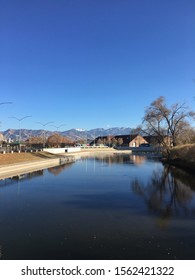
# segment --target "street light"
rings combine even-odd
[[[57,135],[60,135],[61,136],[58,130],[59,128],[66,125],[67,124],[62,124],[58,126],[54,125],[49,125],[55,127],[57,130]],[[62,141],[57,137],[56,139],[57,143],[57,147],[61,146],[62,142],[61,144]]]
[[[83,143],[84,144],[87,146],[88,142],[88,138],[87,133],[88,132],[87,129],[83,128],[82,127],[83,137],[82,135]],[[86,131],[86,136],[85,134]],[[85,143],[86,140],[86,145]],[[86,137],[86,138],[85,139],[85,137]]]
[[[8,118],[13,118],[19,121],[19,150],[20,152],[20,147],[21,135],[21,131],[20,122],[26,118],[33,117],[31,116],[25,116],[21,118],[14,117],[10,117]]]
[[[57,130],[57,132],[59,128],[66,125],[67,124],[62,124],[58,126],[54,125],[49,125],[55,127]]]
[[[96,138],[95,133],[95,129],[94,132],[94,147],[95,145],[95,140]]]
[[[86,129],[86,146],[88,146],[88,133],[87,135],[88,131]]]
[[[0,105],[8,104],[12,104],[12,102],[1,102]],[[3,123],[1,122],[0,122],[1,124]]]
[[[43,148],[45,148],[45,129],[43,129]],[[35,122],[39,124],[40,124],[44,127],[49,124],[54,122],[40,123],[42,122]]]

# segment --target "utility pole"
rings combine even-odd
[[[21,143],[21,129],[20,122],[26,118],[33,117],[31,116],[25,116],[21,118],[14,117],[10,117],[8,118],[13,118],[19,121],[19,151],[20,153]]]
[[[43,148],[45,148],[45,127],[43,131]],[[54,122],[40,123],[42,122],[35,122],[39,124],[41,124],[44,128],[45,126],[52,123]]]
[[[55,127],[57,130],[58,131],[60,127],[65,126],[67,124],[62,124],[58,126],[54,125],[49,125]]]

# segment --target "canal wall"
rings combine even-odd
[[[46,152],[54,154],[59,154],[68,153],[79,152],[81,151],[81,147],[68,147],[66,148],[46,148],[42,150],[45,152]]]
[[[27,162],[22,163],[12,164],[0,167],[0,179],[3,179],[11,177],[28,173],[51,167],[60,165],[70,163],[75,161],[75,158],[70,156],[68,157],[63,157],[52,159],[43,160]]]

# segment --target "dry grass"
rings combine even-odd
[[[19,153],[15,153],[11,154],[11,153],[4,154],[0,154],[0,166],[10,164],[26,162],[35,161],[39,160],[48,159],[57,158],[61,156],[60,154],[53,154],[45,152],[38,152],[30,153],[26,152],[23,152]],[[74,156],[83,154],[84,155],[88,153],[111,152],[117,152],[117,151],[111,148],[105,149],[107,148],[102,149],[100,148],[96,149],[90,148],[92,149],[85,149],[80,152],[76,153],[69,153],[65,155],[68,156],[74,155]]]
[[[4,154],[0,154],[0,165],[14,164],[15,163],[27,162],[41,160],[49,158],[53,158],[56,156],[48,153],[39,152],[37,153],[30,153],[20,152],[22,153]]]
[[[194,162],[195,160],[195,144],[188,144],[186,145],[178,146],[171,149],[171,159],[173,160],[178,159],[190,162]]]

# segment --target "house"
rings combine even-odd
[[[93,145],[96,144],[100,145],[102,144],[110,146],[114,146],[133,147],[139,147],[139,145],[149,143],[141,135],[137,134],[128,134],[130,135],[125,135],[107,136],[100,136],[98,137],[89,144]]]
[[[120,142],[118,141],[121,141],[121,146],[132,147],[138,147],[142,144],[146,144],[148,143],[141,135],[137,134],[132,134],[128,135],[120,135],[113,137],[116,139],[120,146]],[[123,140],[118,140],[121,139]]]

